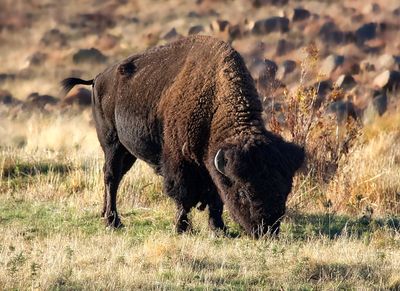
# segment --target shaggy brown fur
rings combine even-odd
[[[93,83],[93,111],[98,137],[105,154],[104,178],[106,183],[103,214],[108,224],[116,227],[120,225],[116,207],[116,194],[119,182],[137,158],[144,160],[164,177],[164,192],[175,200],[178,209],[176,227],[178,232],[186,231],[190,225],[187,213],[198,204],[208,205],[210,216],[209,223],[212,229],[225,229],[221,216],[224,202],[234,219],[250,234],[256,236],[262,235],[272,226],[272,231],[278,230],[280,217],[284,214],[286,198],[290,191],[294,173],[303,162],[304,154],[302,149],[266,131],[261,117],[262,107],[251,77],[240,55],[227,43],[205,36],[192,36],[167,45],[150,49],[141,54],[134,55],[107,69],[90,82],[72,78],[64,80],[63,85],[67,91],[78,83]],[[219,162],[224,168],[217,170],[214,160],[220,149]]]

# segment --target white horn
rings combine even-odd
[[[214,160],[214,164],[216,168],[221,174],[225,175],[224,171],[225,165],[224,153],[220,148],[215,156]]]

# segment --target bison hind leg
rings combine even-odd
[[[122,144],[118,140],[114,143],[108,145],[103,148],[105,155],[105,162],[103,170],[104,172],[104,182],[105,186],[103,210],[101,214],[104,219],[107,226],[114,228],[119,228],[123,226],[118,215],[116,201],[118,187],[121,180],[124,175],[132,166],[137,158],[130,154]]]

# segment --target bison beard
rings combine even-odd
[[[93,84],[92,107],[98,137],[105,155],[104,174],[105,191],[102,215],[109,226],[120,227],[121,223],[117,212],[116,197],[118,186],[122,178],[138,158],[152,166],[156,172],[164,177],[164,192],[174,199],[177,206],[176,231],[181,233],[190,229],[189,212],[200,203],[202,209],[208,205],[210,227],[214,230],[225,230],[222,214],[224,203],[233,217],[250,236],[259,237],[270,231],[278,233],[280,220],[285,211],[285,203],[291,189],[293,176],[304,160],[303,148],[284,141],[266,130],[261,117],[262,107],[251,77],[240,55],[226,43],[207,36],[192,36],[167,45],[150,49],[141,54],[134,55],[110,67],[90,81],[73,78],[65,79],[62,84],[67,92],[76,84]]]

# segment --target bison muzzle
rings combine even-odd
[[[104,174],[105,191],[102,215],[109,226],[118,227],[122,225],[117,212],[116,197],[118,186],[123,176],[132,166],[137,159],[143,160],[164,177],[164,192],[175,201],[177,208],[176,230],[179,234],[190,228],[188,214],[196,205],[208,206],[210,228],[216,231],[225,229],[222,215],[224,203],[231,215],[252,237],[259,237],[269,232],[278,233],[281,218],[284,214],[287,197],[291,190],[293,176],[304,160],[304,152],[302,148],[267,131],[262,120],[262,106],[252,78],[241,57],[229,44],[206,36],[191,36],[163,46],[156,47],[130,57],[108,68],[90,81],[73,78],[65,79],[62,83],[66,91],[78,84],[93,85],[92,106],[98,138],[105,155]]]

